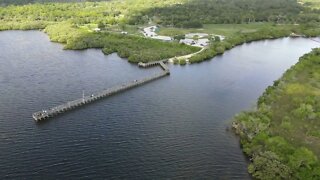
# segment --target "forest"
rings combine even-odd
[[[199,1],[195,0],[168,0],[164,1],[146,0],[145,1],[139,0],[135,1],[131,0],[122,1],[118,0],[100,2],[98,1],[93,2],[82,0],[12,0],[8,1],[4,0],[0,0],[0,4],[6,5],[10,4],[21,4],[33,2],[38,3],[24,6],[12,6],[1,9],[2,18],[6,19],[14,17],[23,20],[25,15],[28,15],[28,20],[46,20],[55,21],[68,20],[72,19],[74,23],[92,23],[101,22],[107,24],[125,23],[132,24],[145,24],[151,21],[156,24],[184,28],[198,28],[205,24],[234,24],[260,22],[289,23],[303,23],[312,21],[316,22],[320,22],[319,11],[315,9],[308,9],[300,4],[295,0],[271,0],[267,1],[263,0],[203,0]],[[83,2],[81,3],[63,3],[57,4],[49,2]]]
[[[282,78],[274,82],[274,85],[267,88],[263,95],[258,99],[257,110],[242,113],[236,116],[233,126],[238,134],[240,134],[243,151],[250,157],[251,163],[248,169],[255,179],[320,179],[320,162],[318,158],[320,155],[320,132],[319,134],[320,120],[320,49],[314,49],[311,53],[307,54],[300,58],[299,62],[285,73]]]
[[[297,15],[302,11],[302,7],[293,0],[267,0],[269,1],[261,0],[206,0],[198,1],[194,0],[184,4],[178,3],[172,6],[163,8],[153,8],[144,12],[139,16],[133,17],[132,22],[133,23],[145,20],[140,17],[146,16],[151,17],[158,24],[166,25],[184,28],[189,28],[191,27],[198,28],[202,26],[202,24],[224,24],[260,22],[275,22],[280,23],[291,22],[295,23],[301,21]]]
[[[81,38],[73,36],[66,36],[71,39],[65,40],[66,48],[75,49],[87,47],[92,47],[83,44],[96,44],[97,33],[91,32],[89,28],[85,33],[83,27],[87,27],[93,25],[102,29],[102,33],[98,36],[113,37],[118,37],[118,34],[113,31],[114,28],[120,30],[131,30],[133,34],[121,38],[110,43],[101,43],[99,47],[104,48],[104,53],[116,52],[120,53],[124,57],[129,57],[130,62],[137,62],[139,58],[144,61],[160,60],[159,58],[181,55],[185,53],[196,52],[198,48],[182,47],[175,42],[171,43],[165,43],[154,40],[148,40],[144,38],[132,37],[141,35],[139,28],[150,24],[158,24],[164,27],[171,27],[197,30],[208,24],[255,24],[262,27],[258,30],[253,32],[236,32],[228,36],[224,42],[219,42],[211,41],[211,45],[206,50],[190,59],[190,63],[197,63],[211,58],[239,44],[256,40],[277,38],[287,36],[289,36],[292,32],[309,36],[315,36],[320,34],[320,10],[299,4],[296,0],[204,0],[200,1],[192,0],[167,0],[163,1],[149,0],[128,0],[92,1],[76,0],[16,0],[10,1],[2,0],[0,10],[0,30],[9,30],[18,29],[22,30],[39,29],[51,29],[50,39],[57,39],[56,35],[62,32],[57,28],[49,28],[68,25],[69,27],[73,27],[74,34],[81,32]],[[143,51],[150,43],[156,45],[148,51]],[[134,51],[125,52],[124,50],[132,49],[137,46]],[[69,42],[74,42],[82,40],[81,43],[66,43]],[[266,24],[274,24],[272,27],[263,25]],[[26,4],[24,5],[8,5],[11,4]]]

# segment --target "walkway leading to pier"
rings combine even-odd
[[[175,59],[182,60],[183,59],[187,59],[185,60],[189,59],[194,56],[198,54],[207,49],[207,47],[205,47],[203,48],[197,52],[190,54],[177,57],[174,57],[167,60],[171,63],[173,63]]]
[[[152,81],[161,78],[170,74],[170,70],[166,64],[167,60],[162,60],[164,61],[158,61],[146,63],[138,63],[139,67],[148,68],[146,67],[159,66],[163,69],[163,72],[155,74],[149,77],[143,79],[137,80],[130,82],[117,86],[110,88],[96,94],[94,94],[90,96],[83,96],[82,98],[75,100],[66,102],[66,103],[53,107],[49,109],[33,113],[33,117],[36,122],[41,121],[57,115],[71,110],[82,106],[93,102],[103,98],[105,98],[118,93],[138,86]]]

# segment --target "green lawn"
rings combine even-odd
[[[122,25],[124,26],[118,25],[109,25],[105,27],[106,28],[101,30],[105,31],[110,32],[116,32],[121,33],[119,32],[125,31],[132,35],[142,35],[138,28],[139,28],[138,26],[134,25]],[[77,26],[81,29],[86,30],[90,32],[91,32],[96,28],[98,28],[98,24],[93,24],[87,24],[79,26]]]
[[[108,26],[106,30],[108,31],[115,32],[120,32],[124,31],[129,33],[128,34],[134,35],[138,35],[142,36],[142,34],[139,30],[139,26],[135,25],[111,25],[113,26]]]
[[[198,32],[202,33],[215,34],[227,36],[230,36],[234,34],[241,33],[246,33],[255,32],[261,29],[263,29],[275,27],[272,23],[252,23],[250,24],[207,24],[201,29],[195,29],[189,28],[191,29],[171,28],[161,27],[159,34],[162,35],[172,36],[190,33]],[[276,26],[280,26],[284,28],[291,27],[294,25],[276,25]]]

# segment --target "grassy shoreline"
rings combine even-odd
[[[291,68],[285,72],[282,78],[274,82],[274,85],[267,88],[263,95],[259,98],[257,110],[241,113],[235,117],[233,124],[234,131],[239,135],[244,153],[249,157],[251,162],[247,170],[257,179],[320,179],[320,132],[319,134],[320,120],[320,49],[314,49],[313,51],[301,57],[299,62]]]

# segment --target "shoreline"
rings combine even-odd
[[[249,39],[253,36],[248,36],[249,40],[238,42],[232,44],[228,42],[233,40],[227,37],[225,41],[215,43],[208,47],[205,47],[197,51],[190,54],[169,57],[163,59],[168,59],[170,63],[174,63],[174,60],[183,61],[190,64],[197,63],[201,63],[201,62],[210,60],[215,57],[219,55],[223,55],[225,51],[231,50],[236,47],[248,43],[261,41],[268,40],[274,40],[284,38],[316,38],[320,36],[320,35],[316,36],[312,36],[302,35],[298,37],[293,37],[287,34],[282,36],[272,37],[264,37],[257,39]],[[128,62],[136,64],[140,62],[139,59],[132,60],[126,55],[122,52],[118,52],[114,50],[110,51],[106,50],[106,47],[91,47],[89,46],[81,48],[77,48],[69,47],[67,41],[62,41],[56,40],[47,32],[45,27],[45,29],[33,29],[23,30],[19,29],[7,30],[2,31],[40,31],[46,34],[49,38],[51,42],[59,43],[63,45],[65,50],[81,50],[93,48],[97,49],[101,49],[104,54],[107,55],[113,53],[117,53],[120,57],[128,59]],[[148,62],[157,61],[157,59],[149,61],[141,60],[143,62]],[[218,52],[216,49],[222,46],[221,52]],[[133,35],[125,35],[131,37],[136,37]],[[192,46],[184,45],[190,48],[194,48]],[[93,34],[105,34],[103,33],[90,33]],[[186,62],[187,58],[190,61]],[[170,43],[166,42],[160,42],[163,43]],[[144,39],[147,41],[150,39]],[[113,34],[111,33],[105,33],[108,34]],[[150,40],[153,41],[158,41],[156,40]],[[163,60],[162,58],[158,60]],[[319,41],[315,41],[319,43]],[[180,64],[183,65],[185,64]]]
[[[281,78],[275,81],[273,85],[268,87],[258,100],[256,109],[242,112],[235,116],[231,125],[234,133],[239,137],[242,150],[250,162],[248,168],[249,173],[256,179],[274,178],[295,179],[306,179],[319,178],[316,172],[320,165],[318,158],[319,154],[317,150],[319,145],[320,137],[317,133],[317,123],[316,119],[320,117],[320,113],[317,107],[317,103],[319,99],[316,98],[320,93],[319,87],[316,82],[317,76],[304,76],[306,71],[310,74],[317,73],[320,60],[320,49],[318,48],[300,57],[299,61],[284,73]],[[311,108],[309,112],[305,114],[301,111],[304,107]],[[314,139],[312,144],[305,143],[305,139]],[[294,164],[297,160],[305,162],[301,164]],[[302,122],[304,129],[299,128]],[[308,166],[307,170],[304,166]],[[277,166],[277,170],[273,169]],[[308,101],[312,98],[311,102]],[[297,89],[298,87],[303,89]]]

